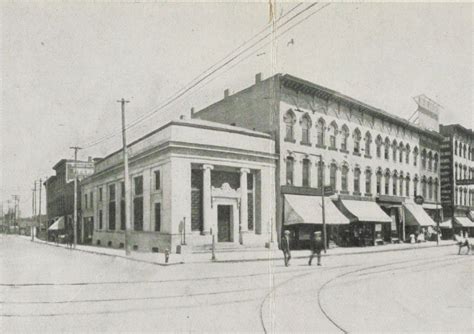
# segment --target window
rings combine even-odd
[[[425,169],[426,169],[426,151],[424,148],[421,153],[421,160],[422,168]]]
[[[399,196],[403,196],[403,183],[404,179],[403,175],[400,175],[399,180],[398,178],[399,184]]]
[[[90,195],[90,208],[93,208],[94,207],[93,202],[94,204],[94,199],[93,192],[91,192]]]
[[[455,188],[455,204],[458,205],[459,205],[458,194],[458,188]]]
[[[422,194],[423,198],[427,199],[426,198],[427,193],[426,180],[424,179],[422,179],[421,183],[422,189]]]
[[[371,180],[372,174],[370,169],[367,169],[365,172],[365,193],[367,194],[371,194]]]
[[[392,158],[395,163],[397,160],[397,142],[394,140],[392,144]]]
[[[387,161],[389,158],[389,153],[390,143],[388,138],[385,139],[384,152],[384,157]]]
[[[376,175],[376,191],[377,195],[380,195],[381,193],[381,189],[382,175],[380,171],[378,171]]]
[[[458,142],[456,141],[455,140],[454,147],[454,154],[457,155]]]
[[[385,187],[384,192],[385,190],[384,194],[388,195],[389,194],[390,172],[388,171],[387,170],[385,174],[385,178],[384,182],[385,180],[384,189]]]
[[[361,135],[359,129],[355,129],[353,136],[354,142],[354,153],[359,154],[360,154],[360,147]]]
[[[404,147],[403,143],[400,143],[399,146],[399,163],[403,163],[403,153]]]
[[[85,207],[87,210],[88,206],[88,195],[86,194],[85,193],[84,198]]]
[[[331,123],[329,127],[329,134],[330,144],[329,142],[330,148],[336,149],[336,137],[338,132],[338,128],[336,123],[333,121]]]
[[[454,174],[455,172],[455,180],[459,179],[458,178],[458,165],[459,164],[455,163]]]
[[[376,143],[376,154],[377,158],[381,158],[381,152],[382,142],[382,138],[379,136],[377,136]]]
[[[438,202],[438,198],[439,184],[438,179],[435,179],[434,186],[434,198],[435,202]]]
[[[332,190],[336,191],[336,177],[337,167],[335,163],[332,163],[330,167],[330,185],[332,189]]]
[[[294,158],[292,157],[287,157],[286,162],[286,184],[289,185],[293,185],[294,162]]]
[[[434,172],[437,172],[438,170],[438,155],[439,154],[435,153],[434,158],[434,163],[433,168]]]
[[[355,168],[354,173],[354,193],[359,194],[360,194],[360,170],[359,168]]]
[[[103,211],[101,210],[99,210],[99,228],[100,230],[103,229]]]
[[[405,196],[409,197],[410,191],[410,186],[409,188],[410,183],[410,179],[407,175],[405,183]]]
[[[464,143],[463,148],[463,157],[466,158],[466,146]]]
[[[418,149],[416,146],[413,151],[413,165],[416,166],[417,166],[418,153]]]
[[[302,173],[303,171],[302,180],[302,186],[306,187],[310,187],[310,161],[309,159],[305,159],[303,160]]]
[[[304,115],[301,120],[302,136],[302,143],[305,144],[310,144],[310,136],[311,122],[310,118],[306,115]]]
[[[410,151],[410,147],[407,143],[405,150],[405,160],[407,161],[405,161],[408,165],[409,163]]]
[[[341,173],[341,190],[347,192],[348,188],[348,167],[344,165],[342,168]]]
[[[318,163],[318,187],[323,187],[323,174],[324,162],[323,164],[320,160]]]
[[[154,176],[155,190],[159,190],[161,189],[161,185],[160,172],[161,171],[157,170],[155,171],[154,172]]]
[[[99,201],[101,202],[103,199],[103,190],[101,186],[99,189]]]
[[[418,181],[419,180],[415,177],[414,181],[412,182],[414,183],[413,190],[414,197],[418,196],[417,195]]]
[[[116,201],[115,192],[115,184],[111,184],[110,186],[109,184],[109,197],[108,212],[109,224],[108,229],[111,230],[115,230],[116,218],[116,204],[115,199]]]
[[[317,123],[316,128],[317,126],[317,145],[320,146],[324,146],[325,144],[325,139],[324,141],[325,135],[325,123],[323,119],[321,118],[320,118]]]
[[[365,156],[370,157],[371,155],[371,144],[372,140],[371,136],[369,132],[366,132],[365,137]]]
[[[123,181],[122,181],[120,185],[121,191],[120,211],[120,218],[121,222],[120,227],[121,230],[125,230],[126,228],[126,220],[125,201],[125,185]]]
[[[341,130],[341,151],[347,151],[347,139],[349,135],[349,131],[346,125],[343,125],[342,129]]]
[[[161,203],[155,203],[154,207],[155,215],[155,231],[159,232],[160,230],[161,232]]]
[[[284,117],[285,129],[285,141],[294,141],[294,124],[296,120],[296,118],[294,114],[291,110],[289,110]]]
[[[393,176],[392,189],[392,193],[395,197],[397,194],[397,184],[398,178],[397,174],[394,174]]]
[[[134,192],[135,196],[133,201],[134,221],[134,230],[138,231],[142,231],[143,229],[143,176],[139,176],[134,178]]]
[[[428,165],[427,167],[430,172],[432,169],[432,154],[431,150],[428,154],[428,158],[427,163],[428,161]]]

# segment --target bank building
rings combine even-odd
[[[218,244],[241,245],[252,247],[266,247],[275,237],[275,214],[274,187],[276,154],[274,141],[269,134],[238,127],[201,120],[182,119],[170,122],[128,145],[130,179],[131,183],[131,220],[130,245],[133,250],[148,252],[176,251],[177,247],[185,244],[195,248],[210,246],[213,236]],[[125,237],[125,200],[123,162],[123,153],[120,149],[96,163],[94,174],[84,179],[81,184],[82,202],[82,218],[85,223],[95,227],[90,238],[95,245],[124,249]]]

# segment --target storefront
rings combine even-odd
[[[323,204],[321,196],[296,195],[292,194],[284,194],[284,229],[289,230],[291,234],[292,246],[295,249],[308,249],[310,245],[310,238],[315,231],[323,231]],[[327,242],[328,246],[348,246],[348,239],[344,237],[349,235],[344,232],[349,230],[349,220],[339,211],[330,198],[325,198],[324,203],[324,210],[327,235]]]
[[[424,239],[427,241],[436,238],[436,233],[435,228],[437,225],[433,220],[427,213],[422,206],[413,202],[405,202],[403,205],[405,213],[405,238],[409,240],[413,239],[409,236],[413,235],[416,239],[421,232],[425,235]]]
[[[474,222],[473,222],[466,216],[455,216],[454,219],[454,234],[458,234],[462,231],[463,233],[467,232],[470,237],[474,236]]]
[[[390,226],[392,219],[375,203],[377,202],[367,199],[339,199],[337,202],[337,206],[341,211],[351,222],[351,244],[358,246],[366,246],[382,244],[385,242],[391,242],[390,237],[391,233]]]
[[[391,243],[396,243],[404,241],[404,211],[402,205],[405,199],[405,198],[399,196],[387,195],[379,195],[377,198],[377,203],[381,208],[391,219],[390,230],[390,234],[389,238]]]

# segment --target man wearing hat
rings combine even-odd
[[[323,241],[322,238],[322,234],[320,231],[316,231],[311,239],[311,244],[310,242],[311,250],[311,254],[309,260],[309,266],[311,266],[313,257],[314,257],[315,253],[317,257],[317,265],[321,267],[321,252],[324,247]]]
[[[284,258],[285,266],[289,266],[289,262],[291,258],[290,247],[290,232],[289,230],[285,230],[284,232],[284,236],[282,237],[281,244],[281,248],[284,254]]]

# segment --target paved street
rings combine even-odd
[[[164,267],[117,258],[68,250],[30,242],[19,237],[1,235],[0,240],[1,278],[1,332],[120,331],[219,331],[276,332],[293,331],[322,332],[409,331],[472,332],[472,284],[473,256],[458,256],[455,246],[395,252],[339,256],[323,258],[323,267],[307,266],[306,259],[295,259],[287,269],[282,262],[200,263]]]

